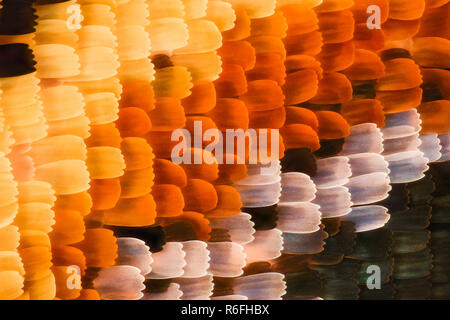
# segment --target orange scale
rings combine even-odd
[[[137,137],[128,137],[123,139],[120,147],[123,155],[126,167],[124,171],[131,171],[143,169],[151,167],[153,163],[154,156],[153,151],[151,147],[145,139]]]
[[[415,20],[421,18],[424,12],[425,8],[425,0],[389,0],[389,18],[393,19],[402,20]]]
[[[317,117],[315,113],[309,109],[297,107],[286,107],[286,125],[297,124],[303,124],[307,125],[317,132],[319,127],[319,122]]]
[[[129,199],[125,198],[121,198],[118,202],[115,208],[104,211],[104,223],[108,225],[132,227],[137,227],[148,226],[154,224],[156,216],[156,205],[155,201],[151,195],[146,195],[141,197]]]
[[[163,185],[155,185],[152,190],[152,195],[156,204],[156,209],[157,217],[172,217],[181,215],[183,211],[185,204],[183,194],[180,188],[174,185],[165,184]]]
[[[85,275],[86,267],[87,269],[86,262],[86,258],[81,250],[72,246],[63,245],[63,246],[54,245],[52,248],[52,261],[55,266],[76,266],[80,269],[81,275]]]
[[[25,154],[31,151],[32,149],[32,144],[30,143],[23,143],[25,144],[15,145],[11,151],[12,152],[14,152],[18,154]]]
[[[207,241],[211,238],[209,235],[212,229],[209,224],[209,220],[205,216],[205,215],[197,212],[189,211],[184,211],[183,214],[177,217],[160,219],[161,225],[165,226],[174,223],[178,221],[182,221],[189,222],[194,228],[197,236],[197,240],[203,241]]]
[[[182,99],[187,97],[191,94],[191,90],[193,86],[192,82],[192,78],[191,74],[186,67],[178,66],[165,67],[167,68],[158,69],[155,74],[155,79],[152,83],[153,88],[155,93],[155,97],[173,97]]]
[[[30,47],[36,44],[35,39],[35,34],[33,33],[27,33],[29,34],[15,35],[0,35],[0,45],[17,44],[26,44]]]
[[[184,109],[181,103],[181,100],[176,98],[166,97],[168,98],[160,98],[156,99],[155,105],[155,109],[148,113],[151,121],[153,131],[171,131],[180,128],[184,127],[186,119]]]
[[[272,15],[268,17],[256,19],[251,19],[251,36],[267,35],[274,36],[280,38],[284,38],[286,35],[288,29],[288,25],[287,20],[283,13],[278,11]]]
[[[215,123],[218,129],[224,131],[228,129],[240,129],[247,130],[249,123],[249,115],[247,107],[243,101],[237,99],[225,98],[219,98],[217,101],[216,107],[210,112],[207,114]]]
[[[247,82],[246,75],[243,68],[239,65],[235,64],[223,64],[222,67],[222,72],[219,78],[214,83],[216,89],[217,97],[222,98],[230,98],[240,96],[247,92]]]
[[[155,184],[172,184],[177,186],[183,189],[187,184],[187,177],[182,167],[168,160],[160,159],[155,159],[153,167],[155,175]]]
[[[303,124],[290,124],[285,126],[279,131],[283,137],[284,142],[287,149],[308,148],[314,151],[318,150],[320,147],[320,142],[319,137],[317,132],[313,130],[310,126]]]
[[[48,136],[73,135],[86,139],[90,136],[89,130],[90,126],[89,124],[89,120],[84,114],[70,119],[51,121],[47,121],[48,127],[48,131],[47,129]]]
[[[273,53],[265,53],[256,55],[256,63],[254,68],[246,73],[247,79],[249,81],[262,79],[266,79],[275,81],[281,86],[285,83],[286,73],[286,68],[283,60],[279,54]]]
[[[65,300],[70,300],[78,298],[80,294],[81,289],[75,286],[68,286],[68,284],[72,284],[73,280],[73,275],[74,277],[73,271],[76,271],[76,269],[73,269],[68,266],[56,266],[51,269],[55,278],[56,290],[56,294],[57,298]]]
[[[280,107],[284,105],[285,97],[281,88],[278,83],[272,80],[256,80],[248,82],[248,91],[245,95],[241,96],[241,100],[245,103],[249,111],[263,111],[275,109]]]
[[[271,36],[258,36],[256,37],[252,37],[247,39],[251,44],[254,48],[256,54],[269,53],[274,53],[279,54],[284,61],[286,57],[286,50],[282,40],[279,38]]]
[[[214,187],[214,185],[204,180],[198,179],[189,179],[186,187],[182,190],[184,198],[185,204],[184,211],[195,211],[203,213],[210,211],[216,208],[218,201],[217,193]]]
[[[385,114],[389,114],[401,112],[409,110],[418,106],[421,104],[423,90],[419,87],[410,89],[395,91],[377,91],[376,95],[376,99],[379,100],[382,105]]]
[[[29,300],[29,297],[27,297],[27,293],[23,290],[24,279],[18,272],[10,270],[7,270],[0,272],[0,282],[3,284],[0,288],[0,300]]]
[[[420,19],[414,20],[399,20],[389,19],[382,25],[385,36],[385,41],[397,41],[406,40],[416,35],[420,29],[421,21]]]
[[[30,229],[40,231],[47,233],[51,231],[54,224],[54,212],[51,208],[51,205],[37,202],[31,203],[23,204],[19,206],[19,210],[14,220],[13,224],[19,227],[19,231]]]
[[[286,82],[283,87],[283,91],[286,97],[285,104],[288,105],[299,104],[307,101],[313,98],[317,94],[319,87],[319,82],[316,70],[310,69],[305,69],[288,74],[286,78]]]
[[[344,43],[332,44],[325,44],[322,49],[322,52],[318,55],[317,59],[319,60],[324,71],[329,73],[343,70],[349,68],[353,63],[355,59],[355,46],[352,40]]]
[[[383,49],[385,44],[385,35],[382,29],[375,29],[371,30],[367,28],[367,23],[355,24],[354,39],[354,43],[356,48],[360,49],[364,49],[373,51],[377,51]]]
[[[433,8],[440,7],[448,3],[448,0],[426,0],[426,8]]]
[[[222,35],[224,41],[236,41],[244,39],[250,36],[251,28],[251,20],[247,13],[245,9],[235,9],[236,19],[234,28],[230,30],[223,32]]]
[[[79,297],[75,300],[101,300],[99,293],[96,290],[92,289],[81,289]]]
[[[321,4],[315,8],[316,13],[317,12],[331,12],[343,10],[351,8],[354,4],[354,0],[323,0]]]
[[[154,155],[158,158],[169,159],[172,157],[172,150],[179,144],[181,140],[172,141],[171,136],[172,138],[172,132],[168,131],[160,132],[149,132],[145,137],[147,141],[151,146],[153,150]],[[183,144],[186,144],[185,140],[183,140]]]
[[[255,111],[249,112],[249,119],[250,117],[249,127],[254,129],[261,128],[279,129],[283,126],[286,120],[286,112],[284,106],[276,109],[264,111]]]
[[[117,249],[116,238],[111,230],[102,228],[95,228],[91,229],[87,229],[85,235],[85,239],[81,242],[75,245],[81,250],[82,250],[86,258],[86,263],[88,267],[106,267],[114,265],[117,257]]]
[[[286,70],[287,74],[298,71],[308,69],[313,69],[317,74],[318,80],[322,79],[323,75],[323,70],[319,61],[313,57],[308,55],[291,55],[293,56],[288,56],[285,62]]]
[[[24,154],[18,153],[13,150],[8,156],[11,163],[12,171],[13,176],[14,174],[14,179],[18,182],[29,181],[33,179],[35,173],[33,160],[31,156]]]
[[[419,67],[413,60],[405,58],[398,58],[383,62],[385,65],[385,76],[379,79],[377,85],[377,91],[387,91],[402,90],[411,89],[418,86],[422,85],[422,78]]]
[[[439,7],[435,8],[430,8],[426,10],[421,20],[420,27],[419,31],[416,36],[419,37],[433,37],[450,38],[450,20],[449,9],[448,5],[444,8]]]
[[[95,125],[91,125],[90,131],[91,135],[85,142],[87,147],[106,146],[114,147],[119,149],[121,144],[122,139],[119,131],[114,123],[107,123],[109,124]]]
[[[349,10],[347,10],[334,12],[320,13],[318,15],[320,31],[322,34],[324,44],[331,43],[339,43],[348,41],[352,40],[354,32],[354,26],[355,22],[353,17],[353,13]]]
[[[92,210],[105,210],[113,208],[117,203],[120,197],[121,193],[121,178],[112,178],[110,179],[99,179],[91,180],[89,193],[90,193],[92,200]]]
[[[288,56],[293,55],[304,55],[315,56],[321,52],[323,43],[322,38],[322,34],[318,31],[312,31],[312,32],[304,34],[289,36],[284,39],[284,43],[286,50]]]
[[[130,107],[132,108],[124,108],[119,110],[119,118],[116,123],[122,137],[139,136],[143,136],[151,130],[152,126],[150,119],[146,112],[142,109],[136,108]]]
[[[142,196],[151,192],[152,187],[154,182],[154,176],[153,167],[132,171],[126,171],[124,175],[120,179],[121,191],[120,198],[134,198]]]
[[[450,40],[442,38],[436,37],[425,37],[423,38],[415,38],[412,53],[413,59],[420,65],[426,67],[441,68],[446,69],[450,68],[450,56],[449,52],[450,48]]]
[[[40,247],[46,247],[51,248],[51,244],[50,239],[47,233],[39,230],[20,230],[20,244],[19,248],[23,249],[25,248],[37,246]],[[14,250],[16,249],[12,250],[10,251],[16,251]]]
[[[131,107],[143,109],[144,111],[149,112],[155,108],[154,102],[154,93],[152,85],[149,81],[139,80],[134,80],[132,81],[127,81],[122,83],[122,93],[119,105],[120,108],[126,108]]]
[[[214,84],[210,81],[198,81],[193,83],[192,93],[189,97],[182,99],[182,105],[186,114],[196,114],[207,113],[215,107],[216,99],[216,92]]]
[[[121,94],[122,90],[122,85],[117,77],[113,77],[101,80],[89,81],[72,81],[68,82],[68,84],[76,86],[82,94],[87,95],[96,93],[109,92],[114,93],[117,99],[120,99]]]
[[[54,274],[50,272],[49,274],[39,280],[26,282],[25,285],[27,291],[24,295],[24,299],[37,300],[56,300],[55,296],[56,292],[56,287]]]
[[[234,157],[233,164],[219,164],[219,178],[213,183],[220,184],[231,184],[235,182],[243,179],[247,177],[247,168],[245,164],[238,162],[238,156],[233,154],[228,156]],[[227,157],[226,153],[223,157]]]
[[[221,57],[223,64],[238,64],[246,71],[252,70],[255,65],[256,61],[256,55],[255,48],[247,41],[225,41],[222,46],[218,51],[218,53]]]
[[[237,215],[241,213],[242,201],[241,203],[240,195],[234,187],[226,185],[216,185],[215,188],[217,193],[218,199],[217,207],[213,210],[212,210],[205,214],[207,218],[214,217],[228,217]]]
[[[310,102],[314,104],[338,104],[346,102],[351,100],[353,92],[352,85],[345,75],[338,73],[330,73],[324,75],[323,79],[319,81],[319,88],[318,92],[314,98]]]
[[[350,9],[353,13],[354,19],[356,23],[366,23],[369,16],[367,9],[372,5],[377,5],[380,9],[380,22],[383,23],[388,19],[389,11],[389,0],[354,0],[354,6]]]
[[[105,215],[105,211],[99,210],[100,211],[92,210],[89,215],[88,214],[85,218],[86,225],[89,225],[89,229],[90,228],[94,226],[103,226],[104,224]]]
[[[53,226],[53,231],[48,234],[53,244],[64,245],[73,244],[82,241],[84,238],[84,234],[86,229],[83,218],[78,211],[74,210],[55,210],[55,223]]]
[[[86,191],[74,194],[66,195],[59,195],[55,203],[54,208],[56,210],[75,210],[79,212],[83,216],[88,215],[93,205],[93,202],[90,194]]]
[[[376,79],[382,77],[385,73],[385,67],[379,56],[375,53],[371,51],[362,49],[356,49],[355,54],[355,59],[353,65],[343,71],[347,78],[351,80],[369,80]]]
[[[17,226],[14,226],[10,224],[7,226],[3,226],[5,227],[0,228],[0,251],[15,251],[19,245],[22,237],[21,233],[19,233],[19,230]]]
[[[278,11],[282,12],[286,19],[288,25],[287,36],[298,35],[308,33],[313,31],[318,30],[318,19],[316,14],[313,9],[303,5],[297,4],[288,4],[290,5],[285,5],[277,9]]]
[[[51,271],[50,269],[52,265],[51,261],[52,257],[49,247],[30,247],[18,250],[24,266],[25,272],[25,281],[33,281],[42,279],[50,275]]]
[[[425,68],[421,70],[421,72],[423,77],[423,81],[425,85],[433,84],[438,87],[444,99],[450,100],[450,70],[437,69]]]
[[[420,114],[420,117],[422,121],[422,134],[446,134],[450,132],[450,100],[437,100],[435,101],[427,102],[418,107],[417,110]]]
[[[215,160],[212,164],[204,162],[206,158],[211,158],[216,159],[211,154],[211,153],[205,150],[193,148],[189,148],[187,152],[190,156],[191,164],[184,163],[180,165],[186,173],[189,178],[193,178],[202,179],[211,182],[215,181],[218,177],[218,164]],[[201,160],[202,164],[195,164],[195,159]]]
[[[316,114],[319,121],[319,138],[322,140],[326,140],[341,139],[346,137],[350,135],[350,126],[341,114],[335,112],[329,111],[317,111]]]
[[[341,109],[341,113],[347,122],[352,126],[365,123],[375,123],[379,127],[384,127],[385,116],[384,115],[383,107],[379,100],[373,99],[364,99],[362,100],[356,100],[352,101],[342,104]]]

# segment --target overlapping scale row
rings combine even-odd
[[[55,214],[52,208],[55,200],[53,187],[38,176],[38,168],[33,162],[31,151],[34,145],[46,137],[48,127],[43,112],[42,103],[38,94],[40,90],[35,66],[36,62],[30,47],[34,45],[34,28],[36,16],[31,1],[13,2],[4,1],[1,10],[2,19],[1,26],[1,64],[9,67],[2,68],[0,84],[1,96],[0,104],[1,140],[1,151],[2,201],[1,213],[2,219],[2,243],[5,247],[1,251],[2,281],[2,299],[54,299],[56,289],[54,271],[52,260],[52,251],[49,234],[54,228]],[[21,23],[12,26],[7,19],[21,19]]]
[[[4,192],[0,199],[0,298],[7,299],[255,300],[262,299],[411,299],[448,298],[447,255],[448,167],[450,140],[448,94],[448,1],[362,0],[347,1],[284,0],[65,0],[3,0],[0,10],[0,181]],[[370,273],[379,271],[380,289],[371,291]]]

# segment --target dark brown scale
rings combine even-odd
[[[36,71],[34,57],[31,50],[27,44],[9,44],[5,45],[0,45],[0,77],[12,77],[24,75],[32,73]]]
[[[375,99],[376,97],[376,83],[374,82],[362,82],[358,83],[353,83],[353,100],[366,99]]]
[[[195,240],[197,239],[196,231],[194,226],[190,223],[186,221],[180,221],[164,226],[164,230],[166,241],[171,242],[175,242]]]
[[[285,155],[283,159],[281,159],[282,173],[292,172],[298,172],[306,174],[313,178],[317,173],[317,168],[316,159],[310,149],[302,148],[298,149],[292,149],[285,151]]]
[[[159,54],[151,57],[152,63],[154,64],[155,70],[157,70],[169,67],[173,67],[174,65],[169,56],[161,54]]]
[[[317,272],[310,270],[306,270],[293,273],[286,274],[285,279],[286,284],[287,288],[287,293],[283,297],[284,300],[298,300],[309,299],[317,297],[322,297],[323,293],[323,282],[318,276]]]
[[[139,239],[145,242],[146,245],[150,247],[150,252],[154,253],[162,251],[163,247],[166,243],[165,234],[164,230],[161,226],[143,227],[125,227],[107,226],[107,228],[113,230],[116,237],[131,237]]]
[[[28,0],[30,1],[34,1],[36,5],[41,5],[54,4],[68,2],[71,0]]]
[[[144,282],[146,289],[142,292],[147,293],[162,293],[167,291],[172,281],[172,279],[148,279]]]
[[[439,100],[444,100],[444,97],[442,93],[438,84],[432,83],[424,83],[421,87],[423,91],[422,97],[422,101],[423,103],[428,102]]]
[[[243,208],[242,211],[251,215],[251,219],[254,224],[254,228],[256,231],[265,230],[270,230],[276,228],[277,224],[278,214],[276,209],[278,205],[271,205],[273,206],[254,208]]]
[[[265,273],[271,272],[271,265],[270,263],[266,261],[261,261],[263,262],[258,262],[252,263],[248,265],[243,269],[244,273],[244,277],[245,276],[256,274]]]
[[[359,260],[368,260],[370,261],[383,260],[387,259],[390,255],[393,242],[392,235],[392,231],[387,228],[381,228],[376,230],[365,232],[357,233],[355,245],[352,253],[348,255],[349,258]]]
[[[389,197],[382,201],[377,203],[377,205],[383,206],[389,209],[389,212],[403,211],[407,209],[408,207],[409,198],[405,184],[392,184],[392,189],[389,193]]]
[[[211,233],[210,234],[210,238],[209,242],[231,242],[231,237],[227,229],[212,229]]]
[[[234,293],[233,286],[234,288],[234,278],[213,277],[214,287],[212,297],[228,295],[233,295]]]
[[[93,282],[98,276],[101,269],[101,268],[92,267],[88,267],[86,270],[85,274],[82,278],[82,285],[83,289],[94,289]]]
[[[394,60],[392,59],[402,58],[406,58],[410,59],[412,58],[410,53],[408,50],[401,48],[391,48],[393,49],[384,50],[381,54],[381,58],[383,61]]]
[[[326,140],[321,140],[320,142],[321,146],[319,150],[315,151],[314,154],[316,157],[323,158],[332,157],[338,155],[342,150],[343,146],[345,142],[345,138],[340,139]]]
[[[2,3],[3,8],[0,11],[0,35],[20,35],[32,33],[35,31],[36,21],[37,17],[35,14],[35,10],[32,6],[32,0],[3,0]]]

